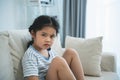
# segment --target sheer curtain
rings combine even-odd
[[[86,14],[85,16],[86,12],[86,0],[63,0],[63,35],[62,33],[63,37],[63,43],[64,45],[65,36],[68,35],[76,37],[85,37],[85,18]]]

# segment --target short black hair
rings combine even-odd
[[[38,17],[34,20],[33,24],[29,27],[29,31],[30,33],[33,29],[34,32],[38,32],[37,31],[42,29],[47,26],[49,26],[55,29],[56,31],[56,35],[59,31],[59,24],[55,18],[47,15],[42,15]]]

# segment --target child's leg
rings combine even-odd
[[[79,56],[77,52],[75,51],[77,50],[71,49],[67,49],[64,54],[63,56],[67,62],[71,69],[77,80],[84,80],[84,74],[81,62],[79,58]]]
[[[50,65],[50,66],[47,73],[46,80],[76,80],[74,76],[67,63],[65,59],[61,57],[57,57],[53,59],[51,64]]]

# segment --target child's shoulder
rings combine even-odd
[[[24,56],[32,56],[30,57],[35,56],[34,53],[35,55],[35,51],[32,46],[29,46],[27,50],[25,52]]]
[[[29,46],[25,52],[25,53],[29,53],[34,52],[33,47],[31,46]]]

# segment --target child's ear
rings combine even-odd
[[[35,39],[35,35],[36,35],[34,31],[32,29],[30,33],[33,39],[34,37]]]

